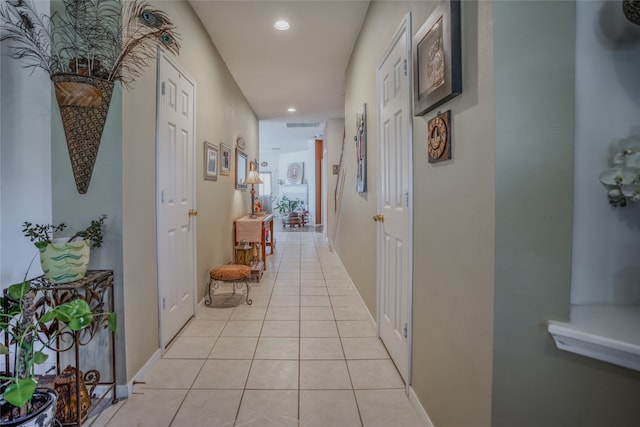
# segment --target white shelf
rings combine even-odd
[[[548,330],[556,344],[557,348],[635,370],[640,371],[640,305],[630,305],[626,306],[571,306],[571,323],[549,321]]]

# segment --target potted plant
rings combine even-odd
[[[116,330],[116,313],[92,313],[91,309],[86,301],[78,298],[53,307],[47,307],[38,318],[35,314],[35,294],[27,280],[27,272],[22,282],[9,286],[5,292],[5,297],[0,298],[0,331],[10,338],[7,344],[14,346],[12,360],[6,368],[8,372],[0,374],[2,385],[1,411],[0,426],[53,426],[56,409],[57,393],[52,389],[38,389],[38,377],[35,371],[36,365],[44,363],[47,359],[46,348],[51,348],[60,332],[67,328],[73,331],[79,331],[90,325],[98,316],[106,316],[109,329]],[[9,355],[10,351],[8,346],[0,343],[0,354]],[[46,335],[37,332],[45,327],[50,333]],[[55,329],[49,326],[52,321],[57,323]]]
[[[24,221],[22,233],[31,240],[39,250],[42,269],[47,279],[53,283],[65,283],[77,280],[85,276],[90,257],[90,248],[102,247],[103,235],[102,227],[108,215],[104,214],[97,219],[92,220],[90,225],[85,229],[77,232],[69,238],[54,238],[54,234],[58,233],[66,229],[66,224],[55,225],[49,224],[34,224]]]
[[[283,216],[295,210],[302,205],[301,199],[291,200],[285,195],[276,203],[274,207],[277,209],[281,216]]]

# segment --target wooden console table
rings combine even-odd
[[[234,221],[234,247],[244,240],[249,243],[261,243],[262,259],[266,271],[266,246],[270,246],[270,253],[273,254],[275,246],[273,215],[269,214],[270,215],[258,216],[252,220],[249,214]],[[269,232],[269,238],[267,241],[267,229]]]

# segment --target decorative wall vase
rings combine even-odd
[[[623,12],[627,19],[631,22],[637,25],[640,25],[640,0],[624,0],[622,3],[623,8]]]
[[[46,278],[52,283],[61,284],[81,279],[86,273],[90,255],[90,244],[85,240],[74,242],[66,242],[66,239],[61,239],[65,242],[55,242],[47,244],[45,247],[39,249],[42,269]]]
[[[60,110],[73,172],[77,189],[82,195],[87,192],[95,163],[113,91],[114,83],[97,77],[74,74],[55,74],[51,78],[54,83],[56,97]]]

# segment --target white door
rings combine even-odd
[[[158,243],[158,277],[160,312],[160,330],[161,348],[164,349],[170,341],[195,313],[195,201],[194,197],[195,165],[194,159],[195,155],[194,137],[195,131],[195,86],[166,55],[160,51],[159,58],[157,151],[158,165],[157,169]]]
[[[410,377],[411,315],[411,246],[412,216],[411,211],[412,181],[412,155],[411,60],[410,15],[407,15],[394,36],[390,46],[380,62],[377,71],[377,97],[379,124],[379,136],[378,155],[380,172],[378,186],[378,215],[373,218],[378,220],[378,302],[377,319],[380,336],[407,385]]]

